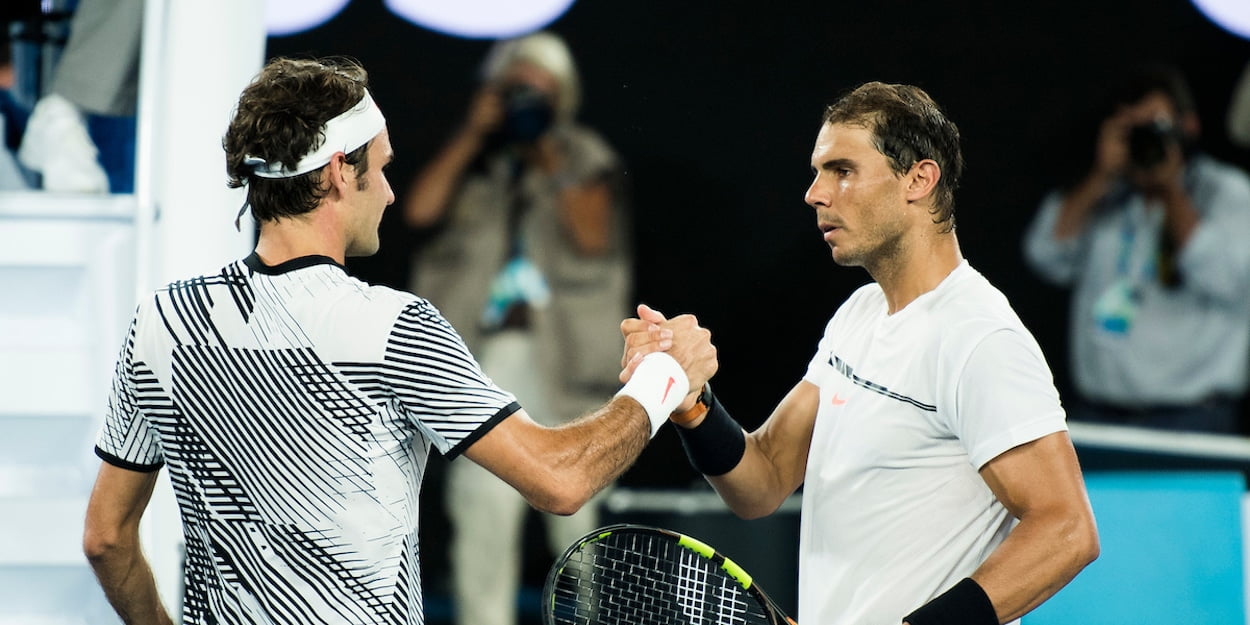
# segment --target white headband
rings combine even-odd
[[[339,152],[348,153],[364,145],[385,128],[385,119],[366,89],[362,99],[348,110],[326,122],[322,129],[325,139],[320,146],[305,156],[291,168],[285,168],[281,162],[269,163],[264,159],[250,155],[245,156],[244,163],[252,166],[254,175],[264,178],[288,178],[304,174],[322,167],[330,162],[334,154]]]

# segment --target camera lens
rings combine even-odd
[[[1142,170],[1152,168],[1163,162],[1167,157],[1169,147],[1177,141],[1175,130],[1171,123],[1166,120],[1156,120],[1149,123],[1138,125],[1131,128],[1128,134],[1128,143],[1129,159],[1133,168]]]
[[[517,143],[531,143],[543,134],[550,127],[553,120],[553,111],[547,96],[542,91],[527,85],[516,85],[504,91],[505,114],[503,124],[503,133],[508,140]]]

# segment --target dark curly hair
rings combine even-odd
[[[247,202],[255,219],[262,222],[303,214],[314,209],[329,190],[323,183],[323,168],[289,178],[265,178],[254,175],[252,166],[245,163],[245,156],[253,156],[291,168],[305,155],[317,148],[325,139],[322,129],[325,123],[355,105],[367,92],[367,71],[355,60],[337,57],[318,59],[278,58],[270,61],[243,91],[223,140],[230,188],[248,187]],[[363,173],[368,170],[368,143],[346,155],[346,161]],[[358,184],[363,185],[364,179],[360,176]]]
[[[930,158],[938,164],[941,174],[935,193],[933,220],[935,224],[944,224],[943,233],[954,229],[954,192],[958,187],[964,166],[959,131],[930,96],[916,86],[869,82],[858,87],[827,108],[822,121],[828,124],[847,124],[865,127],[871,131],[876,149],[885,156],[892,170],[899,175],[908,172],[917,161]]]

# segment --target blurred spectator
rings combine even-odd
[[[0,21],[0,128],[3,132],[3,149],[0,149],[0,191],[27,189],[25,177],[15,159],[14,152],[21,135],[21,128],[25,121],[25,117],[13,99],[12,92],[15,80],[12,59],[12,50],[7,23]]]
[[[412,291],[432,301],[460,333],[495,382],[513,391],[531,415],[567,421],[593,407],[616,387],[621,342],[610,340],[628,309],[631,286],[631,262],[617,156],[599,135],[574,121],[580,99],[579,75],[565,43],[553,34],[541,33],[495,44],[482,64],[482,86],[472,100],[465,120],[439,154],[419,173],[403,204],[406,221],[412,228],[444,227],[416,256]],[[462,625],[514,625],[526,503],[509,486],[471,462],[450,464],[447,508],[452,527],[451,557],[458,622]],[[551,550],[559,550],[597,525],[595,506],[591,505],[569,518],[544,515]]]
[[[80,0],[72,20],[67,45],[56,67],[51,89],[35,104],[18,154],[21,164],[42,175],[42,185],[45,190],[90,193],[105,193],[109,191],[109,178],[99,159],[99,152],[88,131],[84,113],[115,117],[130,117],[135,113],[142,21],[143,0]]]
[[[1199,122],[1192,97],[1182,76],[1173,68],[1150,68],[1128,77],[1114,92],[1095,139],[1092,164],[1076,184],[1047,195],[1025,237],[1025,256],[1044,279],[1074,288],[1069,325],[1073,380],[1080,397],[1068,411],[1073,419],[1170,429],[1233,433],[1238,431],[1239,400],[1245,389],[1250,348],[1250,245],[1250,179],[1240,170],[1198,152]]]

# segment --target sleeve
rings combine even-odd
[[[619,158],[603,138],[589,129],[579,127],[568,137],[570,154],[566,165],[570,170],[569,174],[578,182],[588,181],[615,173],[620,166]]]
[[[1180,252],[1178,260],[1187,287],[1200,291],[1221,301],[1240,303],[1250,282],[1250,247],[1243,241],[1250,230],[1250,180],[1236,171],[1221,172],[1205,189],[1195,192],[1192,199],[1201,215],[1198,225]]]
[[[826,326],[825,331],[819,342],[816,352],[810,361],[802,380],[820,386],[824,383],[830,365],[829,361],[832,353],[832,341],[830,337],[836,316],[830,320]]]
[[[160,469],[164,463],[158,432],[143,416],[139,407],[138,389],[142,382],[134,362],[134,348],[138,315],[132,322],[117,361],[108,401],[104,422],[97,438],[95,452],[102,460],[120,468],[142,472],[152,472]]]
[[[989,334],[974,348],[964,366],[956,388],[953,430],[965,447],[972,462],[978,469],[1005,451],[1055,432],[1067,430],[1065,415],[1050,371],[1035,341],[1015,330],[1003,329]]]
[[[403,308],[388,338],[383,369],[385,381],[392,390],[399,408],[415,427],[425,432],[439,452],[450,458],[456,457],[497,424],[521,408],[514,396],[496,385],[486,376],[458,333],[429,302],[419,299]]]
[[[1075,277],[1080,236],[1062,240],[1056,239],[1053,234],[1062,204],[1062,194],[1058,191],[1053,191],[1044,198],[1035,217],[1026,231],[1023,243],[1024,255],[1027,262],[1038,275],[1049,282],[1062,286],[1070,284]]]

